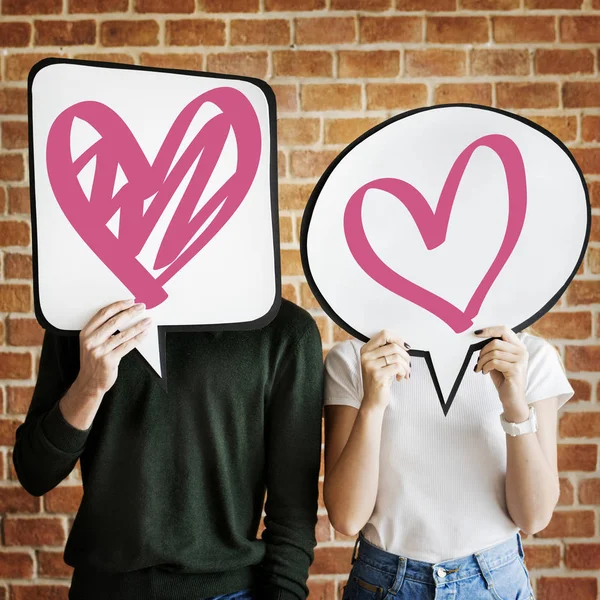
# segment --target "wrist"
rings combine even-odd
[[[524,399],[520,400],[522,401],[503,404],[504,410],[503,414],[506,421],[514,423],[520,423],[527,420],[529,417],[529,406]]]
[[[372,416],[377,418],[382,417],[387,407],[388,402],[382,401],[381,397],[369,395],[365,395],[362,402],[358,413],[368,417]]]

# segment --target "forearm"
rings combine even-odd
[[[64,419],[75,428],[82,430],[87,430],[91,425],[98,410],[104,394],[102,391],[93,388],[84,382],[77,378],[71,387],[60,401],[59,406]]]
[[[324,487],[324,497],[330,520],[334,528],[345,535],[355,535],[364,525],[373,513],[377,492],[379,473],[379,460],[382,424],[385,406],[370,403],[366,397],[358,412],[346,444],[336,463],[327,470]]]
[[[537,432],[515,436],[506,435],[507,445],[507,463],[506,490],[507,506],[512,519],[518,527],[527,533],[534,533],[546,527],[551,518],[559,496],[559,484],[556,472],[550,466],[541,446]],[[528,415],[528,408],[524,401],[520,406],[505,414],[507,420],[514,422],[524,421]]]

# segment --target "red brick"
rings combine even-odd
[[[569,379],[570,384],[574,391],[574,395],[571,402],[584,401],[591,401],[591,384],[588,382],[583,380]]]
[[[299,150],[291,152],[291,171],[293,176],[300,178],[315,178],[321,175],[337,155],[338,151],[328,150],[319,151],[309,150]]]
[[[30,235],[30,228],[28,223],[21,221],[0,221],[0,245],[4,247],[17,246],[28,246],[31,240]]]
[[[153,46],[158,44],[158,37],[159,27],[157,22],[153,20],[132,20],[130,21],[106,21],[100,24],[100,36],[101,44],[108,47],[125,46]]]
[[[68,600],[69,587],[66,585],[42,585],[38,584],[34,585],[27,585],[15,584],[11,586],[11,595],[10,600]]]
[[[59,485],[44,495],[44,507],[46,512],[51,513],[76,513],[81,502],[83,491],[82,487],[78,485]]]
[[[0,577],[10,579],[29,579],[33,577],[33,559],[27,552],[0,552]]]
[[[339,59],[339,76],[346,78],[375,77],[394,77],[398,75],[400,70],[400,51],[392,50],[362,51],[345,50],[338,53]]]
[[[32,374],[32,358],[30,353],[18,353],[0,352],[0,379],[29,379]]]
[[[427,41],[435,43],[460,44],[482,43],[487,42],[489,38],[488,31],[488,23],[486,17],[427,17]]]
[[[35,44],[38,46],[49,46],[82,45],[95,44],[96,40],[96,24],[94,20],[67,21],[35,21]]]
[[[324,140],[326,144],[348,144],[381,122],[381,118],[350,118],[348,119],[329,119],[325,121],[325,127]]]
[[[251,20],[232,20],[230,27],[230,43],[233,45],[253,45],[286,46],[290,44],[290,25],[287,20],[279,19],[253,19]]]
[[[380,17],[370,16],[361,16],[359,20],[359,35],[361,43],[398,42],[420,42],[423,38],[423,19],[419,17],[391,16]]]
[[[337,597],[341,598],[341,595],[335,597],[336,581],[325,581],[310,579],[307,582],[309,590],[309,598],[316,600],[328,600]]]
[[[55,53],[49,52],[51,53],[40,53],[14,54],[6,57],[5,70],[6,79],[10,81],[21,81],[26,80],[32,67],[38,62],[45,58],[58,55]]]
[[[275,76],[310,77],[330,77],[333,72],[333,57],[330,52],[322,51],[304,51],[286,50],[273,52],[273,71]]]
[[[291,243],[294,241],[293,230],[293,225],[291,217],[285,216],[279,216],[279,223],[280,243]]]
[[[466,74],[466,55],[464,51],[460,50],[441,49],[435,48],[436,49],[414,50],[407,50],[405,55],[406,65],[406,71],[408,75],[417,77],[438,76],[461,76]]]
[[[546,538],[575,537],[593,537],[595,533],[595,515],[593,510],[569,510],[557,510],[555,511],[549,524],[545,529],[535,535],[535,537]]]
[[[391,0],[331,0],[331,9],[336,10],[359,10],[368,12],[369,11],[380,11],[387,10],[391,5]]]
[[[265,10],[270,11],[306,11],[317,10],[325,8],[325,0],[265,0]]]
[[[319,309],[320,307],[310,288],[308,284],[303,282],[300,289],[301,295],[301,306],[308,309]]]
[[[98,53],[91,52],[93,53],[87,53],[75,54],[74,58],[83,60],[104,61],[109,62],[113,62],[125,64],[134,64],[134,60],[132,56],[127,54],[121,53],[110,53],[106,52]]]
[[[587,183],[589,192],[590,200],[591,204],[593,208],[600,208],[600,181],[588,181]]]
[[[567,369],[574,372],[581,371],[597,371],[600,359],[600,346],[566,346],[566,361]]]
[[[598,449],[597,444],[558,444],[558,467],[559,471],[581,471],[588,472],[596,470],[597,455]]]
[[[320,130],[320,123],[319,119],[313,118],[280,118],[277,123],[279,144],[286,145],[308,145],[313,144],[319,140]]]
[[[565,566],[571,569],[600,569],[600,544],[570,543],[566,545],[565,556]]]
[[[561,437],[580,437],[587,438],[600,436],[600,412],[583,412],[579,413],[573,412],[564,412],[560,418],[559,423],[559,433]]]
[[[478,49],[472,51],[471,58],[471,73],[476,76],[485,75],[497,76],[502,75],[525,75],[529,74],[529,52],[526,50],[512,50]]]
[[[560,74],[593,73],[594,69],[594,55],[590,50],[586,49],[564,50],[566,49],[538,49],[535,54],[535,69],[537,74]]]
[[[568,81],[563,84],[562,92],[563,94],[563,103],[566,108],[589,107],[600,107],[600,83],[589,81]]]
[[[243,75],[264,78],[267,71],[267,52],[237,52],[235,53],[230,53],[208,54],[207,70],[211,72]]]
[[[26,121],[7,121],[2,124],[2,146],[7,149],[20,149],[27,148],[28,144],[28,129]]]
[[[600,42],[600,16],[595,16],[588,15],[584,16],[563,16],[560,20],[560,37],[562,42],[585,43],[596,43]]]
[[[69,12],[74,13],[86,13],[90,14],[101,13],[105,13],[124,12],[128,10],[128,0],[69,0],[68,5]]]
[[[600,302],[600,281],[592,280],[576,280],[572,281],[567,291],[566,297],[569,304],[572,305],[576,305],[591,304]]]
[[[0,312],[30,312],[32,301],[31,285],[13,284],[0,284]]]
[[[24,177],[24,167],[23,156],[20,154],[5,154],[0,156],[0,180],[11,181],[21,181]],[[0,239],[4,241],[2,234],[0,233]],[[0,225],[0,232],[4,229]]]
[[[586,505],[584,504],[592,505],[596,504],[600,505],[600,479],[596,478],[589,479],[584,479],[580,480],[578,498],[580,503]]]
[[[283,276],[292,275],[303,275],[302,265],[299,250],[293,250],[281,249],[281,270]]]
[[[400,11],[426,11],[430,12],[445,11],[452,11],[456,10],[457,6],[456,0],[396,0],[396,8]]]
[[[574,501],[574,489],[572,484],[567,478],[561,477],[559,479],[560,492],[558,504],[561,506],[572,505]]]
[[[573,148],[571,151],[577,163],[578,163],[584,174],[600,174],[600,148]]]
[[[434,91],[434,104],[455,103],[471,103],[487,105],[491,105],[492,101],[492,91],[491,84],[487,83],[476,84],[464,83],[459,84],[441,84],[436,87]]]
[[[480,10],[484,11],[493,10],[511,10],[519,8],[520,4],[520,0],[461,0],[461,8],[468,10]]]
[[[44,331],[35,319],[17,318],[9,318],[7,321],[7,338],[9,345],[16,346],[40,346],[43,340]]]
[[[39,576],[53,578],[69,578],[72,576],[73,568],[64,562],[63,553],[62,551],[49,551],[41,550],[37,552]]]
[[[557,84],[550,82],[502,82],[497,84],[496,88],[497,94],[497,106],[503,108],[549,108],[558,106],[558,88]]]
[[[567,142],[575,140],[577,135],[577,120],[575,116],[546,116],[542,115],[538,116],[534,115],[527,115],[527,118],[535,122],[555,135],[564,142]]]
[[[242,12],[258,12],[259,8],[259,0],[199,0],[199,9],[201,12],[222,13],[233,12],[237,13]]]
[[[179,69],[195,71],[201,71],[204,67],[204,58],[203,54],[159,53],[154,54],[148,53],[142,53],[140,56],[140,65],[171,69]]]
[[[555,41],[556,35],[555,21],[554,17],[538,16],[494,16],[492,19],[493,35],[494,39],[497,43],[526,43],[549,42]]]
[[[35,546],[44,545],[62,545],[65,540],[65,534],[61,520],[56,518],[35,518],[29,519],[11,518],[9,519],[4,519],[3,525],[4,533],[4,541],[7,546],[22,545],[31,545]]]
[[[579,577],[575,578],[565,577],[554,577],[540,576],[537,581],[537,591],[536,600],[553,600],[557,599],[596,600],[598,588],[596,579],[588,577]]]
[[[296,304],[298,303],[298,299],[296,289],[293,284],[282,284],[282,297]]]
[[[286,164],[287,166],[287,157],[285,152],[279,149],[278,154],[278,178],[285,178],[287,175]]]
[[[193,13],[195,10],[195,0],[169,0],[169,2],[165,2],[164,0],[134,0],[135,11],[139,13]]]
[[[386,109],[419,107],[425,104],[427,100],[427,89],[425,85],[420,83],[374,83],[366,85],[367,99],[367,109]]]
[[[5,87],[0,89],[0,114],[27,114],[27,90],[23,88],[9,88]]]
[[[186,19],[184,20],[170,20],[166,21],[166,42],[168,45],[181,46],[220,46],[225,44],[225,22],[221,20],[207,19]]]
[[[40,508],[40,498],[31,495],[21,487],[0,487],[0,512],[5,513],[22,513],[39,512]],[[3,555],[0,552],[0,557]]]
[[[12,414],[26,414],[30,405],[34,388],[30,386],[9,386],[7,389],[7,413]]]
[[[289,85],[271,85],[272,89],[276,97],[277,113],[286,112],[294,112],[298,110],[297,92],[296,85],[293,84]]]
[[[356,30],[354,17],[320,17],[318,18],[302,18],[296,20],[295,29],[295,44],[302,45],[341,44],[354,42],[356,38]]]
[[[560,566],[560,546],[554,545],[538,545],[529,544],[524,546],[525,558],[526,565],[528,569],[539,568],[550,568]]]
[[[596,274],[600,274],[600,248],[594,247],[588,247],[587,254],[587,263],[591,273]]]
[[[600,141],[600,116],[596,115],[584,115],[582,122],[582,136],[583,140],[591,142],[596,141]]]
[[[316,547],[314,562],[310,570],[311,575],[334,574],[347,572],[352,552],[352,546],[334,547]]]
[[[3,0],[2,5],[2,14],[7,15],[27,15],[50,14],[59,14],[62,10],[62,0],[29,0],[25,1],[21,0]]]
[[[582,311],[580,312],[549,312],[536,322],[536,330],[544,337],[548,338],[571,339],[584,339],[590,337],[592,330],[592,316],[590,311]]]
[[[339,110],[358,110],[361,106],[361,89],[359,85],[355,84],[328,84],[324,85],[316,84],[308,84],[301,87],[301,101],[302,109],[310,111]]]
[[[8,253],[4,257],[4,275],[6,279],[31,279],[32,275],[32,259],[31,255]]]
[[[21,425],[21,421],[14,419],[0,419],[0,445],[14,446],[15,440],[15,433],[16,429]]]
[[[0,47],[23,47],[28,46],[31,38],[31,24],[23,22],[9,22],[5,23],[0,23]]]

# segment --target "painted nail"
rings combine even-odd
[[[405,341],[404,346],[408,349],[409,349],[412,347],[407,343]]]
[[[475,330],[474,333],[477,334],[481,334],[483,330],[481,329],[477,329],[479,330]]]
[[[477,363],[474,368],[474,371],[477,372]]]

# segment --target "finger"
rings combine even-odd
[[[483,362],[483,364],[479,365],[479,370],[485,374],[486,374],[493,370],[497,370],[501,373],[505,374],[512,370],[515,363],[510,362],[499,359],[490,359]]]
[[[389,365],[395,364],[399,364],[405,368],[406,370],[410,370],[411,366],[410,358],[408,358],[401,354],[397,353],[383,356],[375,359],[369,362],[378,368],[382,369]]]
[[[376,359],[398,353],[403,355],[409,360],[409,355],[405,348],[396,343],[390,343],[383,346],[377,347],[370,351],[363,353],[363,359],[367,361]]]
[[[483,369],[484,365],[492,361],[497,360],[502,361],[508,363],[514,364],[518,362],[520,357],[518,355],[497,350],[494,350],[489,352],[484,355],[481,354],[475,367],[475,372]]]
[[[382,368],[380,372],[383,375],[389,376],[393,376],[397,379],[408,378],[410,377],[410,370],[405,368],[404,366],[398,363],[394,363]]]
[[[388,330],[382,330],[367,342],[361,349],[361,354],[372,351],[376,348],[383,346],[389,343],[395,343],[404,348],[410,349],[410,346],[398,335]]]
[[[516,334],[509,328],[505,326],[493,326],[474,331],[474,334],[478,337],[486,338],[487,337],[496,337],[519,346],[522,346],[523,344]]]
[[[521,347],[505,341],[496,339],[490,342],[483,347],[480,353],[480,357],[484,356],[490,352],[499,351],[504,352],[509,354],[513,354],[517,357],[521,356],[523,351]]]
[[[145,304],[135,304],[129,308],[116,314],[110,318],[102,325],[90,336],[92,341],[96,345],[104,344],[117,330],[122,330],[131,320],[145,309]]]
[[[149,329],[145,329],[134,337],[129,340],[118,346],[111,352],[111,356],[113,356],[119,360],[124,356],[137,347],[138,345],[148,334],[150,330]]]
[[[81,331],[81,334],[85,336],[93,332],[107,320],[116,314],[128,308],[133,305],[134,301],[133,299],[124,300],[118,301],[102,308],[91,318]]]
[[[116,347],[133,338],[141,332],[148,328],[153,319],[149,318],[146,318],[136,324],[121,331],[117,334],[113,335],[103,344],[105,353],[111,352]]]

